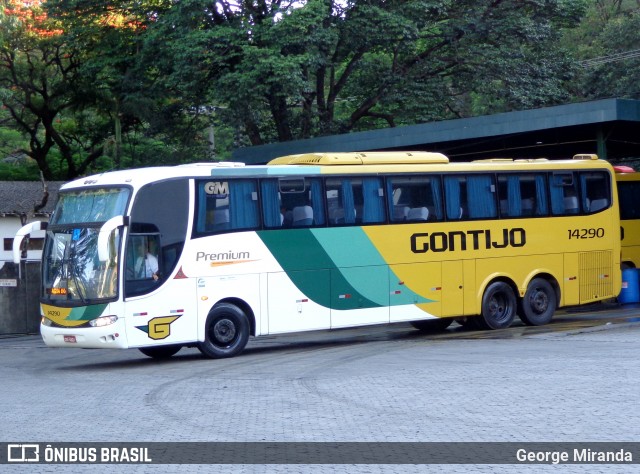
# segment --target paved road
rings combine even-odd
[[[169,361],[157,362],[137,352],[46,348],[38,336],[7,337],[0,339],[0,389],[2,440],[6,442],[211,441],[361,441],[383,442],[430,441],[501,441],[518,442],[553,441],[640,441],[640,308],[610,306],[595,312],[560,313],[554,323],[543,328],[513,327],[507,330],[479,332],[453,328],[440,335],[424,335],[404,324],[253,339],[242,356],[224,360],[206,360],[194,349],[184,349]],[[436,471],[435,466],[329,466],[125,466],[126,472],[417,472]],[[593,472],[632,472],[636,466],[492,466],[448,465],[437,470],[448,472]],[[32,465],[30,472],[111,472],[115,466]],[[27,466],[10,466],[7,472],[26,472]]]

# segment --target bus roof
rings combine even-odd
[[[387,152],[347,153],[312,153],[292,155],[277,158],[269,162],[268,165],[282,165],[286,164],[309,165],[371,165],[404,164],[444,164],[449,163],[449,158],[440,153],[408,151],[410,152]]]
[[[254,165],[246,166],[242,163],[219,162],[197,163],[173,166],[140,168],[106,172],[74,180],[62,186],[61,190],[93,186],[107,186],[128,185],[139,187],[149,183],[180,177],[266,177],[309,176],[347,174],[412,173],[431,171],[443,173],[458,171],[514,171],[518,169],[556,170],[582,168],[611,168],[610,164],[604,160],[599,160],[596,155],[577,155],[572,159],[565,160],[496,158],[466,162],[450,162],[446,156],[440,153],[416,152],[403,152],[331,153],[314,153],[284,156],[273,160],[267,165]]]
[[[200,162],[195,163],[172,166],[136,168],[106,172],[85,177],[74,180],[67,183],[62,186],[62,190],[73,188],[92,186],[104,186],[131,185],[137,187],[150,183],[178,177],[207,177],[212,175],[212,169],[238,170],[246,167],[243,163],[221,162]],[[261,168],[258,166],[254,166],[250,168]]]

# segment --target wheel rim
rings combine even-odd
[[[234,322],[227,318],[223,318],[216,321],[212,327],[213,339],[218,343],[226,345],[233,341],[236,336],[237,332],[236,326]]]
[[[490,315],[493,320],[497,322],[501,322],[506,320],[509,316],[509,307],[506,299],[503,295],[500,294],[492,296],[489,302],[489,309]]]
[[[537,288],[532,293],[530,300],[530,306],[532,310],[538,314],[541,314],[548,310],[549,303],[549,299],[547,293]]]

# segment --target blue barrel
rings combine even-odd
[[[631,303],[636,303],[640,302],[640,287],[637,269],[626,269],[622,271],[622,289],[617,301],[622,304]]]

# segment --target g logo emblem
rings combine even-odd
[[[149,321],[147,326],[137,326],[135,327],[147,333],[149,337],[154,340],[161,340],[166,338],[170,336],[170,325],[181,316],[165,316],[163,317],[157,317],[150,320]]]

